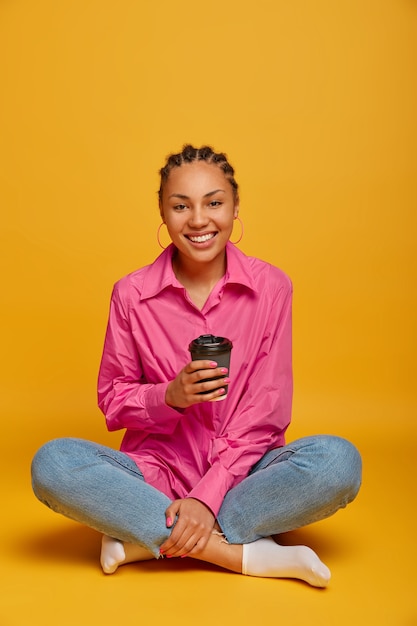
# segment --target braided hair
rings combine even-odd
[[[203,146],[198,148],[186,143],[180,153],[168,155],[165,166],[159,170],[160,178],[159,202],[162,203],[162,197],[163,187],[167,180],[172,169],[176,167],[181,167],[181,165],[198,161],[202,161],[207,163],[216,165],[222,170],[232,187],[235,198],[238,196],[238,185],[234,177],[234,169],[227,160],[227,156],[223,153],[217,153],[209,146]]]

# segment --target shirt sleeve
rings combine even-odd
[[[111,297],[110,310],[98,380],[98,404],[105,416],[108,430],[113,431],[121,429],[140,430],[145,433],[151,433],[155,434],[161,432],[168,434],[174,430],[178,421],[181,417],[181,411],[169,407],[165,402],[165,396],[168,382],[150,384],[145,380],[137,345],[132,334],[128,316],[128,306],[120,294],[117,283]]]
[[[285,432],[291,420],[292,394],[293,390],[292,363],[292,285],[288,278],[288,284],[280,289],[271,307],[262,344],[240,400],[230,419],[218,436],[212,440],[210,464],[210,468],[188,495],[201,501],[217,515],[227,492],[245,478],[254,464],[269,450],[285,444]]]

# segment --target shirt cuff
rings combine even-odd
[[[206,505],[213,513],[216,517],[222,505],[225,496],[229,489],[239,482],[233,474],[225,468],[219,464],[211,467],[195,487],[189,492],[187,497],[198,499]]]
[[[182,409],[173,408],[167,405],[165,400],[167,387],[169,383],[167,382],[155,384],[150,386],[146,393],[145,400],[145,404],[146,410],[152,420],[157,420],[163,418],[166,420],[172,420],[174,428],[183,413]]]

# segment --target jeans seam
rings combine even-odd
[[[98,452],[98,457],[100,457],[113,465],[117,465],[124,470],[139,478],[144,479],[144,475],[143,474],[138,466],[132,467],[124,463],[119,459],[107,453]]]
[[[267,464],[260,467],[259,466],[258,468],[256,463],[253,468],[250,470],[249,475],[251,475],[257,472],[257,471],[261,471],[265,469],[278,462],[279,457],[285,455],[290,455],[296,453],[296,450],[291,449],[290,447],[286,446],[285,449],[281,448],[279,453],[269,462]],[[273,450],[268,451],[272,453]]]

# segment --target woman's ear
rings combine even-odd
[[[238,216],[240,207],[239,201],[239,198],[237,197],[235,201],[234,208],[234,218],[235,220]]]

